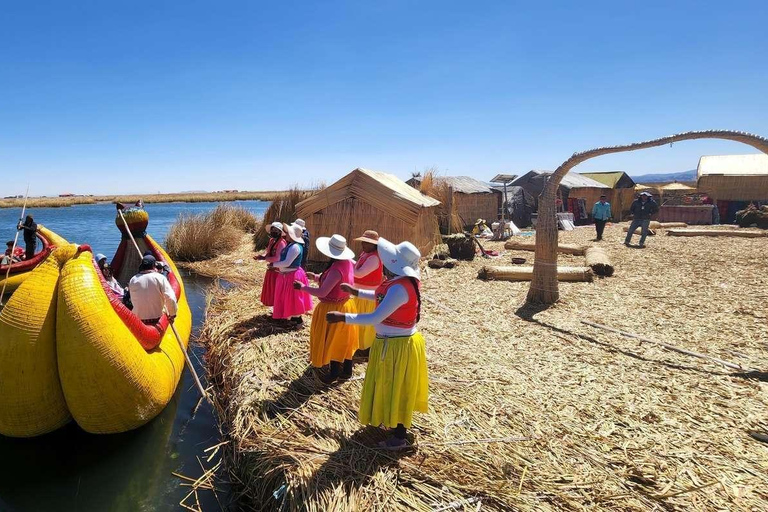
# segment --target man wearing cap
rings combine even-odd
[[[170,322],[174,319],[177,312],[177,305],[176,296],[167,278],[162,274],[156,271],[155,266],[157,262],[154,256],[148,255],[143,257],[139,269],[139,273],[132,278],[129,283],[129,290],[134,313],[147,325],[154,325],[158,323],[166,309]]]
[[[633,215],[633,219],[628,230],[624,243],[629,248],[633,234],[638,227],[642,228],[639,244],[640,249],[645,247],[645,241],[648,234],[651,216],[658,212],[659,208],[657,203],[653,200],[651,194],[647,192],[642,192],[636,200],[631,204],[630,211]]]
[[[25,254],[25,259],[29,260],[33,257],[36,251],[37,239],[37,225],[33,219],[33,215],[28,215],[23,223],[20,222],[17,228],[19,230],[23,230],[23,236],[25,244],[26,253]]]
[[[592,215],[596,229],[596,240],[602,240],[605,226],[608,221],[612,216],[611,210],[611,206],[607,199],[607,195],[601,195],[599,201],[594,204],[592,211]]]
[[[306,224],[304,220],[299,218],[295,222],[296,225],[300,226],[302,233],[302,238],[304,242],[304,246],[305,250],[302,255],[301,266],[302,269],[306,270],[306,264],[308,256],[311,238],[310,234],[306,228]]]
[[[383,273],[383,265],[377,251],[379,236],[375,230],[366,230],[362,236],[354,240],[361,242],[363,251],[356,262],[354,270],[354,283],[356,288],[363,290],[375,291],[384,280]],[[360,325],[359,330],[359,337],[358,350],[364,351],[369,349],[375,338],[375,328],[371,325]],[[356,307],[357,313],[369,313],[376,309],[376,302],[359,297],[354,297],[353,300]]]

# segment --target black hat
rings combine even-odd
[[[12,241],[8,241],[7,240],[6,245],[10,247],[13,246],[14,242]]]
[[[156,261],[156,259],[151,255],[147,255],[142,258],[142,260],[140,266],[140,270],[146,270],[154,268]]]

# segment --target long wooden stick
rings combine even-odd
[[[140,258],[143,258],[143,254],[140,249],[135,239],[132,234],[128,224],[122,212],[122,210],[118,209],[118,212],[123,222],[129,237],[131,240],[138,253]]]
[[[3,298],[5,293],[7,282],[9,278],[11,268],[13,265],[13,259],[15,250],[18,242],[19,231],[17,228],[11,251],[10,259],[6,273],[5,279],[3,283],[2,292],[0,292],[0,306],[4,305],[3,304]],[[28,198],[29,188],[29,183],[25,194],[25,198],[20,218],[20,222],[22,222],[24,218]]]
[[[700,353],[681,348],[670,344],[623,331],[610,327],[588,321],[582,320],[581,323],[597,328],[623,335],[623,336],[639,340],[644,342],[658,345],[672,351],[699,358],[712,361],[730,368],[742,371],[757,371],[757,370],[745,368],[738,364]]]

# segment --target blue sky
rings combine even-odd
[[[577,150],[646,139],[691,129],[734,128],[768,136],[768,69],[763,65],[768,51],[768,1],[721,2],[461,2],[444,0],[360,2],[128,2],[6,2],[0,20],[0,196],[23,192],[30,180],[32,195],[75,193],[137,193],[227,189],[266,190],[322,181],[329,183],[359,165],[408,177],[411,171],[436,166],[444,172],[487,179],[499,172],[520,173],[532,169],[552,169]],[[736,143],[700,141],[593,160],[578,167],[577,171],[623,169],[636,174],[694,169],[700,155],[755,152]]]

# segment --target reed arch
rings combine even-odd
[[[536,243],[533,276],[527,297],[527,302],[547,305],[555,303],[559,298],[557,274],[557,256],[558,234],[556,215],[556,193],[562,179],[572,168],[585,161],[603,155],[633,151],[650,148],[687,140],[706,139],[719,139],[740,142],[755,148],[768,155],[768,139],[760,136],[743,132],[724,130],[710,130],[708,131],[691,131],[646,141],[623,145],[597,148],[574,154],[556,169],[547,182],[539,198],[538,220],[536,232]]]

